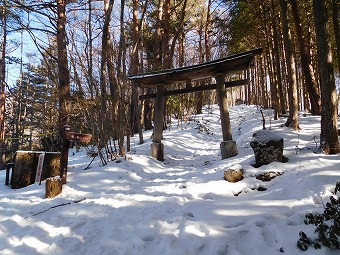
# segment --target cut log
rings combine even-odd
[[[54,177],[50,178],[47,178],[46,181],[46,187],[45,198],[52,198],[58,195],[62,192],[62,181],[60,177]]]

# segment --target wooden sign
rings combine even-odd
[[[43,153],[39,155],[38,164],[37,166],[36,179],[35,181],[40,184],[42,171],[43,169],[44,157],[45,159],[45,153]]]
[[[86,134],[70,132],[70,127],[67,125],[64,126],[63,137],[63,143],[61,153],[61,167],[60,172],[61,182],[62,184],[66,184],[67,176],[68,154],[69,147],[71,141],[75,141],[85,143],[87,143],[91,141],[92,135],[90,134]]]
[[[86,134],[70,132],[67,132],[67,140],[70,140],[80,142],[87,143],[91,141],[92,135],[90,134]]]

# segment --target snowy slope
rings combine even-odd
[[[340,157],[314,153],[320,130],[320,117],[300,115],[301,131],[294,131],[283,126],[285,119],[271,122],[271,131],[285,138],[284,155],[289,159],[288,163],[275,163],[257,168],[252,167],[254,160],[253,152],[249,144],[253,132],[262,128],[261,115],[256,106],[237,106],[230,110],[233,129],[233,137],[237,142],[239,154],[235,157],[221,161],[219,147],[222,138],[217,105],[212,105],[212,113],[205,112],[179,128],[175,122],[164,134],[165,162],[159,162],[149,156],[151,132],[145,132],[145,144],[139,146],[137,137],[132,140],[131,160],[114,161],[103,167],[99,167],[99,161],[95,161],[90,169],[83,170],[92,159],[86,156],[85,149],[69,158],[68,184],[64,185],[62,194],[52,199],[44,199],[45,185],[34,185],[18,190],[13,190],[4,185],[6,172],[0,171],[0,254],[6,255],[23,254],[72,254],[91,255],[95,254],[134,255],[153,254],[174,255],[213,254],[224,255],[325,254],[340,254],[329,249],[300,251],[296,246],[300,230],[315,238],[314,227],[302,223],[307,212],[322,212],[323,202],[327,201],[336,182],[340,180],[339,173]],[[239,164],[245,169],[245,177],[240,183],[229,183],[222,179],[224,171],[233,164]],[[277,171],[283,174],[269,182],[258,181],[254,175],[267,171]],[[271,113],[268,109],[265,113],[268,128]],[[266,191],[256,191],[261,186]]]

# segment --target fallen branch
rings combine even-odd
[[[86,170],[90,168],[90,166],[94,160],[98,155],[98,153],[96,154],[95,155],[91,161],[88,165],[88,166],[83,169],[84,170]]]
[[[45,212],[49,211],[51,209],[67,205],[74,203],[78,203],[83,201],[87,198],[83,198],[75,201],[73,201],[66,203],[64,203],[49,207],[49,208],[37,213],[36,213],[31,216],[36,216]],[[26,220],[29,217],[25,217]]]

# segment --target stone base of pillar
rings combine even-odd
[[[164,161],[164,144],[160,143],[153,142],[151,145],[151,156],[155,158],[159,161]]]
[[[220,147],[222,158],[223,159],[232,157],[237,155],[238,153],[236,142],[237,141],[229,140],[227,141],[225,141],[221,142]]]

